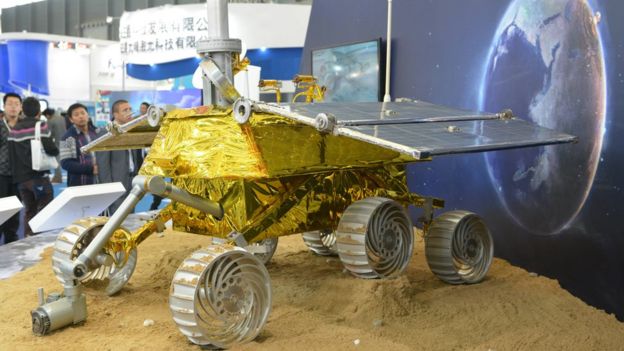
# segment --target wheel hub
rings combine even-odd
[[[390,228],[389,228],[387,229],[386,229],[383,235],[382,242],[382,246],[385,251],[389,253],[393,252],[394,250],[397,246],[399,239],[397,233]]]
[[[466,245],[466,249],[465,251],[467,258],[472,259],[473,259],[478,255],[479,249],[479,245],[476,239],[472,238],[471,238],[467,241]]]
[[[223,297],[219,300],[223,305],[223,309],[227,312],[231,314],[239,314],[245,310],[245,292],[243,288],[238,285],[228,286],[223,295]]]

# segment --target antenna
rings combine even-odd
[[[391,44],[392,38],[391,34],[392,24],[392,0],[388,0],[387,19],[387,24],[386,57],[385,87],[385,92],[383,102],[391,102],[390,87],[390,77],[391,55]]]

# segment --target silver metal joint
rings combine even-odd
[[[235,119],[239,124],[243,124],[247,123],[251,115],[252,108],[250,103],[248,99],[243,98],[239,98],[233,105],[233,114]]]
[[[74,261],[74,265],[72,271],[70,272],[72,276],[78,279],[82,278],[84,276],[89,272],[88,265],[84,262],[82,262],[81,257],[84,259],[83,255],[81,255]]]
[[[118,124],[114,121],[108,121],[105,128],[107,131],[114,135],[118,135],[123,133],[121,129],[120,128],[119,124]]]
[[[146,114],[148,123],[151,127],[157,127],[160,123],[161,119],[164,117],[165,113],[162,109],[154,105],[151,105],[148,109]]]
[[[501,120],[509,120],[514,118],[513,111],[510,109],[506,109],[497,114]]]
[[[328,133],[332,133],[337,123],[336,118],[334,115],[327,113],[319,113],[315,118],[315,122],[317,130],[321,132]]]
[[[451,125],[447,127],[447,131],[450,133],[456,133],[461,132],[461,128],[460,127]]]
[[[95,261],[100,265],[104,265],[109,266],[113,264],[113,259],[110,255],[103,253],[101,253],[97,255]]]

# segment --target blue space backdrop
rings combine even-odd
[[[413,192],[444,198],[448,209],[466,209],[482,214],[491,229],[495,243],[495,255],[529,271],[557,279],[561,286],[586,302],[624,319],[624,191],[624,156],[624,26],[624,2],[617,0],[504,0],[394,0],[393,22],[391,90],[392,97],[408,97],[461,108],[496,112],[511,107],[517,117],[579,136],[578,144],[512,151],[439,157],[428,163],[413,164],[409,168],[409,185]],[[301,70],[310,73],[311,49],[386,37],[386,0],[314,0]]]

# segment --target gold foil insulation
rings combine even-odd
[[[173,111],[166,115],[141,170],[140,174],[168,176],[175,185],[193,194],[219,202],[225,210],[225,217],[220,221],[191,207],[175,202],[172,207],[174,229],[195,233],[224,237],[233,231],[241,233],[251,242],[271,237],[323,229],[334,229],[347,206],[358,200],[373,196],[381,196],[394,199],[404,204],[423,205],[425,199],[408,191],[403,163],[415,161],[409,157],[374,145],[344,137],[321,133],[312,127],[299,124],[281,116],[254,113],[247,124],[238,124],[231,115],[231,110],[222,110],[212,107]],[[441,207],[443,202],[436,200],[433,207]]]
[[[297,123],[281,116],[253,113],[248,124],[239,125],[231,115],[231,110],[221,110],[209,107],[202,107],[193,109],[173,111],[167,114],[152,145],[141,172],[146,175],[160,175],[172,178],[206,179],[223,178],[227,179],[238,178],[250,179],[273,178],[341,169],[377,166],[393,163],[414,162],[409,156],[374,145],[345,137],[319,133],[315,128]]]

